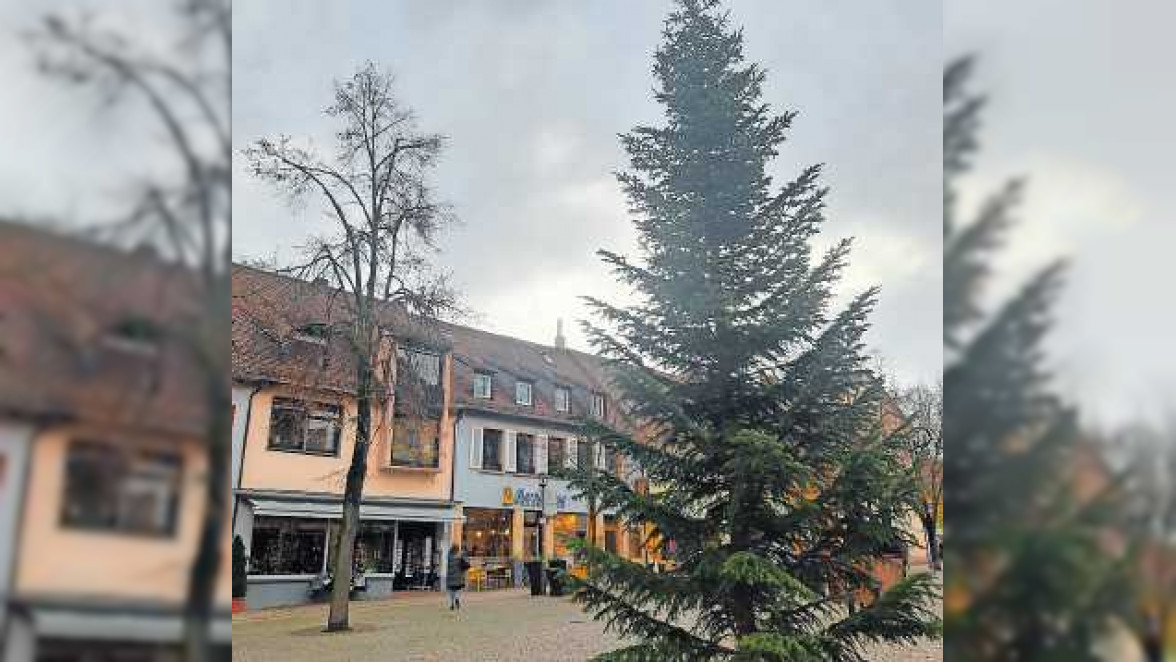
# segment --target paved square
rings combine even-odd
[[[233,659],[238,662],[333,662],[339,660],[490,662],[582,662],[591,656],[620,646],[620,639],[604,632],[603,625],[592,621],[569,599],[531,596],[523,590],[465,594],[461,613],[449,612],[440,593],[401,594],[389,600],[352,603],[351,611],[352,632],[329,634],[321,632],[328,611],[325,605],[265,610],[237,615],[233,621]],[[941,659],[941,648],[930,642],[915,649],[880,648],[871,658],[880,662],[910,662]]]

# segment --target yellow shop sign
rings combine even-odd
[[[502,505],[514,505],[514,491],[509,487],[504,487],[502,493]]]

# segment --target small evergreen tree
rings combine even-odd
[[[1102,542],[1111,524],[1112,502],[1103,498],[1079,498],[1074,489],[1079,435],[1074,412],[1049,393],[1040,346],[1050,324],[1050,306],[1059,288],[1060,263],[1045,268],[1008,302],[991,314],[983,312],[979,297],[989,271],[989,254],[1001,243],[1022,186],[1014,181],[988,199],[976,220],[964,226],[956,219],[956,186],[977,146],[976,130],[983,100],[966,90],[972,60],[964,59],[949,65],[944,74],[944,338],[945,342],[944,413],[945,512],[950,515],[950,540],[946,546],[945,660],[1092,660],[1112,614],[1120,611],[1128,582]]]
[[[589,439],[630,457],[659,489],[638,493],[616,475],[580,468],[572,486],[625,519],[652,525],[651,539],[673,547],[674,567],[661,574],[598,549],[586,548],[589,572],[575,594],[593,616],[638,643],[602,657],[617,660],[861,660],[870,641],[906,641],[938,633],[938,618],[928,610],[934,589],[928,575],[911,576],[854,614],[845,609],[847,598],[878,588],[870,570],[881,553],[910,538],[901,525],[919,498],[894,444],[887,443],[880,428],[881,380],[867,368],[861,339],[876,292],[867,290],[836,315],[829,315],[831,290],[848,258],[847,240],[816,259],[809,243],[822,224],[825,192],[817,165],[778,189],[766,172],[795,115],[774,115],[760,97],[765,71],[744,61],[741,36],[714,0],[681,0],[669,17],[654,69],[667,122],[662,127],[639,127],[621,138],[633,168],[618,176],[636,215],[641,261],[602,251],[603,259],[640,295],[639,303],[623,309],[589,298],[603,326],[585,326],[596,348],[612,359],[616,382],[632,415],[646,425],[642,440],[594,422],[585,427]]]
[[[232,551],[232,597],[236,599],[245,597],[247,592],[247,580],[246,551],[242,540],[240,536],[234,536]]]

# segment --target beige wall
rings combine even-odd
[[[189,569],[195,554],[205,502],[204,477],[207,465],[203,442],[198,439],[169,439],[132,435],[113,436],[108,432],[61,427],[42,432],[34,439],[30,470],[17,565],[16,592],[24,596],[81,596],[179,603],[186,593]],[[121,533],[86,531],[60,526],[65,490],[66,453],[70,440],[81,437],[182,453],[183,477],[176,533],[167,539]],[[231,595],[231,503],[225,517],[225,535],[217,598],[227,606]]]
[[[321,400],[325,402],[341,402],[338,397],[314,394],[304,389],[280,386],[262,388],[254,398],[249,427],[246,433],[241,484],[243,489],[278,490],[342,494],[347,470],[355,447],[355,419],[357,408],[354,398],[342,399],[346,422],[342,433],[338,457],[328,457],[267,450],[270,424],[270,408],[275,395]],[[453,443],[453,427],[449,413],[451,393],[448,387],[452,356],[447,355],[444,360],[442,382],[445,386],[443,411],[440,423],[440,453],[438,469],[388,468],[391,451],[391,429],[380,420],[374,422],[373,444],[370,452],[363,494],[367,496],[450,499]]]

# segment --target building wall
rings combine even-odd
[[[34,431],[32,426],[20,423],[0,420],[0,633],[3,632],[7,618],[6,604],[15,567],[21,503],[24,495],[24,480],[29,449]]]
[[[184,599],[190,569],[198,541],[205,500],[203,476],[207,466],[202,439],[161,439],[157,436],[124,434],[113,438],[108,431],[63,426],[40,431],[34,439],[27,491],[36,497],[25,500],[16,579],[16,594],[25,597],[90,597],[102,599],[176,603]],[[66,528],[60,524],[65,492],[66,458],[69,441],[80,436],[181,452],[183,476],[175,534],[171,537],[161,538]],[[231,536],[226,513],[223,559],[218,585],[217,601],[227,605],[231,595]]]
[[[463,413],[456,424],[454,499],[467,508],[509,508],[503,502],[504,490],[509,489],[517,495],[517,490],[522,489],[526,495],[536,495],[540,493],[539,477],[488,470],[470,468],[470,451],[472,443],[473,430],[479,427],[514,431],[538,436],[542,435],[568,438],[576,436],[564,429],[482,415]],[[575,498],[565,481],[549,479],[547,487],[548,511],[583,513],[588,513],[587,504]],[[528,508],[539,510],[537,504]]]
[[[252,409],[242,455],[243,467],[240,488],[251,489],[341,494],[355,445],[355,418],[358,408],[353,397],[325,398],[325,402],[339,402],[343,405],[345,421],[338,456],[320,456],[268,449],[271,407],[275,397],[317,398],[305,389],[286,386],[269,386],[260,390],[252,399]],[[439,431],[440,445],[438,469],[390,467],[392,434],[390,427],[377,420],[373,422],[373,441],[363,493],[368,496],[449,499],[453,461],[453,434],[449,411],[449,390],[447,387]],[[442,382],[447,385],[451,359],[447,355],[444,362]]]
[[[233,489],[239,487],[239,483],[241,464],[244,448],[245,436],[247,429],[247,423],[250,418],[250,398],[254,389],[246,385],[234,384],[232,391],[233,419],[231,437],[231,471]]]

